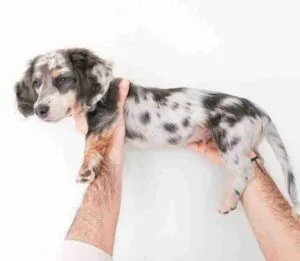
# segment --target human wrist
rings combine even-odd
[[[253,172],[253,176],[252,177],[249,181],[247,186],[241,198],[241,199],[243,203],[243,198],[249,194],[251,194],[253,190],[255,190],[262,186],[262,183],[266,182],[266,178],[269,177],[269,176],[264,166],[264,164],[263,160],[259,155],[254,152],[251,152],[249,155],[250,163],[252,167]]]
[[[291,218],[291,208],[287,201],[284,197],[271,177],[268,173],[264,166],[263,160],[259,158],[252,162],[254,174],[252,178],[249,182],[241,198],[242,203],[245,211],[247,215],[256,215],[259,213],[269,217],[271,220],[274,217],[279,218],[286,217]]]
[[[71,228],[66,237],[66,240],[70,240],[82,242],[92,245],[102,250],[112,256],[115,237],[117,221],[118,220],[117,215],[108,216],[106,215],[102,215],[97,211],[92,208],[81,207],[78,212],[72,225]]]
[[[120,209],[121,200],[122,170],[122,165],[114,163],[111,161],[107,161],[102,166],[98,176],[96,178],[87,188],[80,207],[75,219],[67,236],[67,240],[72,240],[81,241],[95,246],[112,255],[113,248],[116,230]]]
[[[99,182],[93,182],[87,189],[80,207],[68,234],[66,239],[79,241],[87,243],[101,249],[112,256],[116,230],[120,210],[121,194],[121,186],[116,186],[113,192],[102,186],[103,182],[97,181]]]

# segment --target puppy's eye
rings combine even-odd
[[[58,85],[62,84],[67,81],[67,78],[65,77],[59,77],[56,81],[56,82]]]
[[[41,84],[40,85],[40,81],[36,79],[36,80],[33,81],[32,86],[34,88],[39,88]]]

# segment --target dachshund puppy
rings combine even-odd
[[[273,149],[281,166],[286,179],[287,190],[296,213],[300,214],[300,205],[297,195],[295,180],[286,150],[274,124],[266,113],[249,100],[222,93],[190,88],[173,88],[167,89],[147,88],[131,83],[124,110],[124,116],[126,128],[126,142],[138,146],[148,147],[171,146],[181,146],[191,142],[202,141],[212,138],[216,143],[227,168],[231,171],[235,178],[234,182],[228,197],[224,199],[218,211],[225,214],[236,208],[238,201],[246,186],[253,176],[252,164],[248,156],[249,152],[255,150],[264,136]],[[55,122],[71,115],[74,108],[78,108],[86,118],[87,125],[86,142],[83,163],[79,172],[78,181],[83,182],[91,182],[97,173],[108,145],[108,140],[118,116],[117,102],[119,78],[114,78],[111,64],[86,49],[64,49],[37,56],[30,62],[29,66],[22,79],[14,86],[19,110],[24,116],[35,114],[44,121]]]

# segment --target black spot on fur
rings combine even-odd
[[[236,164],[239,164],[239,158],[236,154],[235,157],[234,163]]]
[[[292,172],[290,171],[289,171],[287,176],[288,190],[288,194],[290,195],[291,199],[294,204],[297,204],[298,199],[297,198],[297,193],[295,185],[295,178]]]
[[[15,95],[19,112],[23,114],[25,117],[29,116],[33,114],[34,107],[34,103],[36,102],[38,96],[36,91],[35,90],[32,86],[32,76],[34,72],[34,68],[36,61],[39,57],[36,57],[29,63],[29,67],[24,74],[23,79],[19,82],[16,83],[14,91],[15,91]]]
[[[156,114],[159,119],[161,117],[160,113],[158,113]]]
[[[24,82],[23,81],[16,84],[15,89],[16,96],[18,109],[20,113],[21,113],[26,117],[32,115],[34,110],[34,104],[37,99],[37,95],[35,91],[30,87],[26,86]]]
[[[150,90],[150,88],[146,90],[148,90],[152,93],[154,101],[156,101],[158,103],[166,102],[167,98],[172,94],[177,92],[181,92],[182,90],[182,88],[163,89],[151,88]]]
[[[278,145],[282,151],[285,157],[287,158],[288,156],[287,152],[284,145],[281,143],[278,144]]]
[[[190,124],[189,118],[185,118],[182,123],[182,124],[184,127],[188,127]]]
[[[153,90],[148,90],[152,93],[153,97],[153,100],[158,103],[162,103],[166,101],[167,97],[168,97],[172,94],[166,90],[152,89]]]
[[[119,85],[120,81],[116,80],[111,82],[109,87],[105,95],[102,100],[97,103],[94,110],[87,113],[88,134],[93,133],[100,133],[104,130],[108,130],[113,124],[116,120],[118,116],[118,110],[117,103],[118,99]]]
[[[148,124],[151,120],[151,118],[149,112],[144,112],[146,113],[142,113],[140,117],[141,122],[144,124]]]
[[[224,119],[224,115],[220,114],[216,114],[216,115],[209,117],[207,123],[208,127],[211,129],[215,128],[215,127],[219,126],[220,122]]]
[[[139,104],[140,100],[138,92],[138,87],[135,85],[131,83],[130,82],[130,86],[127,97],[129,98],[133,98],[137,104],[138,102]]]
[[[212,111],[218,107],[222,100],[228,97],[229,97],[229,95],[221,93],[209,93],[203,100],[203,107],[210,111]]]
[[[231,148],[235,146],[240,142],[240,138],[238,137],[233,137],[231,141],[230,142],[230,146]]]
[[[112,74],[112,67],[108,66],[107,62],[96,55],[92,52],[86,49],[82,48],[74,49],[68,49],[63,52],[65,57],[72,68],[77,85],[76,87],[77,91],[77,97],[81,103],[85,104],[89,106],[96,94],[103,93],[103,87],[105,90],[107,86],[102,86],[95,75],[91,72],[95,66],[102,66],[104,71],[104,75],[100,75],[100,77],[105,77],[108,73],[108,75]],[[121,79],[116,79],[116,81],[121,81]]]
[[[168,142],[173,145],[175,145],[179,143],[181,139],[181,136],[177,136],[179,137],[173,137],[168,139]]]
[[[233,137],[228,143],[227,139],[226,134],[227,136],[226,130],[218,127],[213,129],[212,130],[212,135],[217,145],[221,152],[225,153],[229,150],[230,150],[240,142],[240,138],[238,137]]]
[[[246,99],[242,98],[238,98],[240,102],[240,104],[238,103],[230,105],[222,106],[218,107],[226,114],[231,114],[235,118],[236,122],[238,122],[242,120],[242,118],[246,116],[251,117],[255,119],[263,114],[260,109],[259,109],[250,101]]]
[[[145,141],[146,139],[142,134],[133,130],[128,130],[130,129],[126,128],[126,135],[125,133],[126,138],[134,140],[138,140]]]
[[[226,142],[226,130],[221,128],[215,128],[213,129],[212,130],[212,135],[217,145],[221,152],[226,153],[228,149],[228,144]]]
[[[173,111],[174,110],[179,108],[179,103],[178,102],[174,102],[172,106]]]
[[[171,133],[175,133],[178,129],[177,125],[176,125],[173,123],[164,123],[163,126],[165,130]]]
[[[234,193],[238,196],[236,197],[240,197],[241,194],[240,193],[238,190],[234,190]]]
[[[139,103],[140,99],[139,95],[142,95],[143,99],[147,99],[148,93],[152,96],[154,101],[160,105],[166,106],[168,97],[174,93],[181,92],[185,89],[183,88],[172,88],[168,89],[150,88],[145,88],[141,86],[131,83],[130,85],[130,89],[128,95],[129,99],[130,97],[134,98],[137,103]]]
[[[220,122],[226,122],[231,127],[235,125],[236,123],[242,121],[243,117],[247,116],[251,119],[255,119],[258,117],[263,115],[263,112],[255,105],[250,101],[244,98],[241,98],[221,93],[209,93],[203,100],[203,105],[207,110],[208,115],[209,115],[208,119],[208,123],[213,127],[218,126]],[[229,97],[235,98],[237,102],[233,104],[229,105],[222,105],[222,101]],[[217,112],[215,111],[218,110],[217,115],[212,112]]]

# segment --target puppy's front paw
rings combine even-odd
[[[94,180],[96,176],[95,171],[93,168],[85,167],[87,166],[82,166],[79,172],[79,174],[77,178],[76,182],[81,183],[90,183]]]
[[[97,174],[97,171],[99,171],[102,157],[99,155],[96,156],[88,158],[85,158],[84,162],[81,167],[79,173],[77,180],[78,183],[91,183],[95,178]]]

